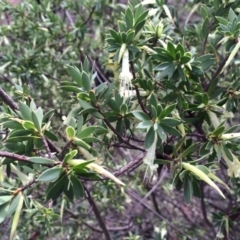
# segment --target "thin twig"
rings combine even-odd
[[[100,109],[98,109],[99,113],[105,118],[103,119],[107,126],[118,136],[119,140],[120,140],[124,143],[129,146],[133,149],[139,150],[143,152],[145,152],[145,149],[142,148],[132,144],[126,139],[122,137],[120,133],[116,131],[116,130],[111,124],[105,117],[103,113],[102,113]]]
[[[87,24],[90,20],[92,16],[93,12],[94,14],[95,6],[93,6],[88,17],[84,22],[82,25],[83,26]]]
[[[64,156],[64,154],[69,145],[73,142],[72,141],[68,141],[64,146],[62,149],[62,150],[59,156],[59,160],[62,161]]]
[[[50,149],[46,140],[43,134],[41,137],[41,138],[43,142],[45,148],[50,159],[53,159]]]
[[[90,193],[85,185],[83,185],[85,190],[86,195],[86,199],[87,198],[90,205],[91,207],[92,205],[93,211],[99,224],[102,229],[103,233],[104,233],[105,237],[106,240],[111,240],[110,234],[109,233],[104,222],[103,218],[102,218],[98,209]]]
[[[208,91],[209,87],[210,87],[212,82],[216,79],[221,72],[221,71],[225,64],[228,59],[228,58],[230,54],[228,54],[223,60],[214,74],[213,73],[212,79],[209,83],[205,90],[206,91]]]

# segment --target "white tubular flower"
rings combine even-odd
[[[131,86],[131,81],[133,78],[133,76],[129,69],[130,68],[129,61],[129,54],[128,49],[125,49],[125,50],[122,57],[122,70],[119,76],[120,80],[120,95],[124,97],[128,97],[127,94],[127,93],[131,96],[132,96],[134,91],[130,91],[129,89],[132,85]]]
[[[221,139],[226,140],[228,140],[236,138],[240,138],[240,132],[236,132],[238,133],[230,133],[222,134]]]
[[[158,165],[156,164],[154,164],[155,154],[157,142],[157,133],[155,132],[154,140],[152,144],[147,150],[147,152],[143,160],[143,161],[147,166],[147,168],[144,176],[144,180],[147,179],[151,179],[152,176],[156,169],[157,169]]]
[[[233,161],[230,160],[227,156],[223,150],[222,148],[221,150],[223,159],[224,159],[228,167],[228,176],[231,177],[239,178],[240,176],[240,163],[236,156],[232,153],[231,152],[233,159]]]

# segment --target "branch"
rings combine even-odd
[[[103,113],[102,113],[100,109],[98,109],[99,113],[105,118],[103,119],[106,124],[118,137],[122,142],[131,147],[133,148],[131,149],[141,150],[139,151],[145,152],[145,149],[142,148],[131,144],[130,142],[121,136],[119,132],[116,131],[116,130],[111,124],[105,117]]]
[[[11,109],[15,111],[19,109],[17,105],[7,93],[0,87],[0,98],[2,98],[3,102],[8,105]]]
[[[126,172],[127,171],[129,172],[134,170],[135,169],[140,165],[142,164],[142,161],[146,154],[146,152],[141,154],[136,159],[130,162],[126,165],[118,170],[117,170],[113,173],[115,176],[119,176]]]
[[[26,162],[30,163],[29,162],[29,158],[23,155],[20,155],[4,151],[0,151],[0,156],[2,157],[6,157],[15,159],[19,161]]]
[[[136,95],[137,95],[138,103],[140,104],[141,108],[145,114],[147,114],[149,117],[149,113],[145,108],[141,99],[139,90],[137,85],[135,85]]]
[[[47,142],[44,136],[45,135],[41,135],[41,138],[43,142],[45,148],[50,159],[53,159],[52,155]]]
[[[223,60],[214,74],[213,73],[212,79],[209,83],[205,90],[206,91],[208,91],[209,87],[210,87],[212,82],[216,79],[221,72],[221,71],[225,64],[228,59],[228,58],[230,54],[228,54]]]
[[[90,193],[86,187],[87,186],[83,185],[85,190],[86,195],[86,199],[87,198],[89,203],[92,208],[97,220],[98,220],[99,224],[102,229],[103,233],[104,233],[105,237],[106,240],[111,240],[110,234],[109,233],[104,222],[103,218],[102,218],[98,209]]]

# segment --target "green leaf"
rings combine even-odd
[[[89,127],[88,127],[82,130],[80,134],[77,136],[80,138],[88,137],[89,136],[95,131],[96,127],[97,126],[91,126]]]
[[[163,119],[159,122],[162,124],[167,125],[173,127],[177,126],[182,123],[181,120],[174,118],[167,117]]]
[[[47,130],[44,131],[44,136],[45,136],[49,139],[53,141],[58,141],[58,140],[57,136],[53,133]]]
[[[163,142],[165,142],[167,139],[167,135],[166,134],[160,125],[158,125],[157,131],[158,135]]]
[[[142,121],[149,121],[150,119],[148,115],[143,112],[139,110],[136,110],[132,111],[132,114],[138,119]]]
[[[225,126],[221,126],[221,125],[215,129],[212,133],[212,135],[217,136],[218,136],[222,135],[225,130]]]
[[[85,90],[88,92],[91,90],[91,81],[87,73],[85,72],[83,72],[82,75],[82,84]]]
[[[7,210],[9,205],[8,202],[7,203],[0,205],[0,223],[2,223],[5,219],[7,215]]]
[[[179,155],[178,158],[179,159],[181,159],[185,157],[190,155],[190,154],[196,150],[198,144],[199,146],[199,143],[198,143],[196,143],[192,145],[185,150],[184,151],[184,152]]]
[[[95,108],[87,102],[81,99],[79,99],[79,102],[82,108],[86,109],[90,109]]]
[[[109,31],[112,37],[115,41],[117,43],[121,43],[121,39],[119,35],[115,30],[111,29],[109,29]]]
[[[60,90],[61,88],[62,90],[71,92],[80,93],[81,91],[81,89],[77,87],[73,86],[60,86]]]
[[[2,124],[4,128],[17,129],[22,129],[23,128],[21,123],[14,121],[7,121]]]
[[[142,129],[146,129],[152,126],[153,124],[153,122],[149,120],[150,121],[144,121],[139,123],[136,127],[137,128]]]
[[[32,113],[32,120],[36,129],[37,129],[40,134],[41,132],[41,119],[38,119],[37,115],[33,112]]]
[[[33,122],[29,121],[24,121],[22,125],[23,125],[23,127],[27,130],[36,130],[36,128]]]
[[[162,124],[160,124],[160,125],[164,131],[165,132],[171,135],[178,136],[178,137],[182,137],[181,133],[176,129],[172,127]]]
[[[116,101],[112,100],[114,99],[110,99],[109,98],[108,105],[114,112],[119,113],[120,112],[120,108],[117,104]]]
[[[68,199],[72,202],[74,197],[74,195],[72,183],[69,179],[68,177],[66,182],[65,180],[64,189],[63,188],[64,193]]]
[[[12,212],[15,212],[16,209],[20,200],[20,196],[19,194],[13,197],[11,202],[10,203],[8,208],[7,209],[7,215],[10,216],[14,213]]]
[[[168,160],[160,159],[155,159],[154,162],[154,164],[160,164],[158,165],[167,164],[171,164],[172,161]]]
[[[76,83],[80,86],[82,86],[82,79],[80,71],[75,67],[69,66],[69,64],[67,67],[67,71],[68,73]]]
[[[130,8],[128,7],[125,13],[125,20],[127,27],[127,29],[131,29],[133,26],[133,18],[134,20],[133,14]]]
[[[71,140],[75,137],[76,133],[74,128],[70,126],[69,125],[66,129],[66,132],[68,140]]]
[[[161,119],[165,118],[166,117],[175,109],[176,105],[177,104],[173,104],[169,106],[162,110],[162,112],[159,117]]]
[[[83,125],[83,117],[81,114],[78,119],[77,126],[77,135],[76,133],[77,137],[80,133]]]
[[[64,159],[63,160],[63,164],[65,164],[71,159],[77,155],[78,151],[76,150],[74,150],[65,155]]]
[[[46,199],[47,201],[51,199],[53,200],[53,201],[57,199],[63,191],[64,189],[65,182],[69,180],[68,179],[66,173],[63,173],[58,180],[54,182],[49,184],[47,192]]]
[[[88,150],[91,149],[91,146],[86,143],[82,140],[78,138],[75,137],[73,140],[73,143]]]
[[[27,120],[32,121],[32,117],[31,110],[24,102],[19,102],[19,109],[24,119]]]
[[[19,136],[15,137],[9,138],[5,141],[8,142],[20,142],[33,139],[37,139],[35,140],[39,139],[42,140],[38,137],[34,136]]]
[[[146,149],[150,148],[154,141],[155,136],[155,132],[153,127],[150,127],[149,131],[147,133],[145,140],[144,145]]]
[[[12,195],[3,195],[1,196],[0,197],[0,205],[4,204],[10,201],[13,197]]]
[[[174,44],[169,41],[167,44],[167,49],[173,58],[175,58],[175,46],[173,45]]]
[[[186,203],[190,203],[191,200],[193,196],[193,188],[192,183],[189,177],[186,175],[184,178],[184,196]]]
[[[73,173],[71,176],[71,180],[73,187],[73,191],[76,198],[77,199],[84,197],[84,189],[81,182],[79,180]]]
[[[208,35],[209,29],[209,19],[207,16],[204,20],[202,27],[202,37],[203,41]]]
[[[14,130],[9,134],[9,138],[14,137],[21,136],[25,136],[29,135],[33,133],[33,131],[31,130],[19,129],[21,130]]]
[[[29,157],[28,160],[30,162],[40,164],[56,164],[56,161],[51,159],[40,157]]]
[[[46,182],[53,182],[58,179],[61,173],[63,172],[63,168],[62,168],[58,166],[48,169],[41,173],[42,174],[38,177],[37,181]]]

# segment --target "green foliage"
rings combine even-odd
[[[0,42],[1,49],[0,64],[0,98],[4,100],[0,104],[0,224],[10,220],[10,239],[30,239],[34,233],[40,239],[56,236],[66,239],[170,239],[180,239],[235,238],[240,234],[237,222],[240,213],[237,204],[239,198],[240,156],[238,121],[240,79],[239,60],[240,38],[240,15],[237,1],[188,1],[184,7],[179,3],[168,4],[163,1],[131,1],[127,5],[110,1],[76,1],[64,0],[53,3],[44,0],[40,3],[26,1],[14,7],[5,3],[0,6],[2,20]],[[197,207],[196,223],[192,223],[187,211]],[[151,223],[151,234],[141,228],[145,221]],[[119,226],[121,216],[127,222],[126,226]],[[183,207],[183,197],[188,205]],[[152,201],[145,201],[151,195]],[[138,213],[143,205],[142,215]],[[138,195],[146,195],[143,199]]]

